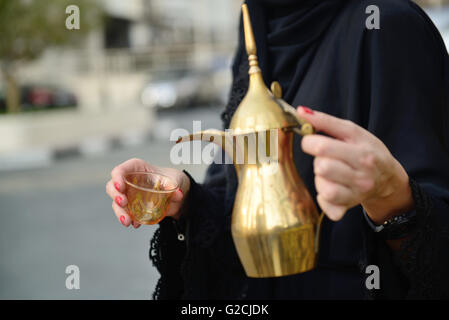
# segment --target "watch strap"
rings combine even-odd
[[[365,210],[363,208],[363,214],[365,219],[367,223],[373,231],[381,236],[387,240],[401,239],[405,237],[412,231],[413,231],[416,225],[416,216],[417,218],[416,209],[399,215],[397,215],[386,221],[381,225],[376,225],[369,217]]]

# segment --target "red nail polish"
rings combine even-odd
[[[121,206],[122,200],[123,199],[119,196],[116,196],[115,199],[116,203],[120,206]]]
[[[306,114],[312,114],[310,115],[314,114],[313,110],[310,109],[310,108],[303,106],[300,107],[304,110],[304,112],[308,113]]]
[[[184,197],[184,194],[182,190],[181,189],[180,187],[179,190]]]
[[[120,191],[120,184],[117,182],[115,182],[114,185],[117,191]]]
[[[121,215],[123,216],[120,216],[120,221],[124,226],[125,224],[125,216]]]

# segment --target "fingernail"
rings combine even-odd
[[[181,193],[183,197],[184,195],[183,191],[179,188],[180,189],[178,189]]]
[[[313,115],[311,114],[314,114],[314,111],[309,108],[304,106],[301,106],[299,107],[303,109],[305,113]]]
[[[116,196],[115,199],[116,203],[120,206],[123,206],[121,205],[122,201],[122,198],[120,196]]]
[[[120,191],[120,184],[117,182],[115,182],[114,185],[117,191]]]
[[[123,216],[120,216],[120,222],[123,223],[121,224],[125,226],[125,216],[121,215]]]

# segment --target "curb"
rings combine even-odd
[[[31,148],[27,150],[17,151],[5,154],[0,154],[0,172],[41,168],[49,167],[57,162],[82,157],[90,157],[103,154],[108,151],[119,149],[124,147],[137,145],[154,140],[155,138],[151,131],[144,131],[142,130],[124,134],[120,136],[87,138],[80,142],[80,144],[61,147],[39,148]]]

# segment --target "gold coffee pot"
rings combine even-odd
[[[248,276],[258,278],[285,276],[309,271],[315,267],[318,249],[319,229],[322,219],[294,164],[292,152],[294,132],[303,135],[314,133],[313,127],[298,117],[295,109],[281,99],[282,91],[278,82],[272,82],[270,91],[265,85],[257,59],[255,42],[247,6],[242,5],[246,49],[249,59],[249,86],[248,91],[232,118],[229,131],[224,132],[217,130],[208,130],[195,133],[191,135],[179,138],[178,142],[197,140],[213,142],[221,146],[233,161],[239,181],[232,216],[232,235],[239,257]]]

